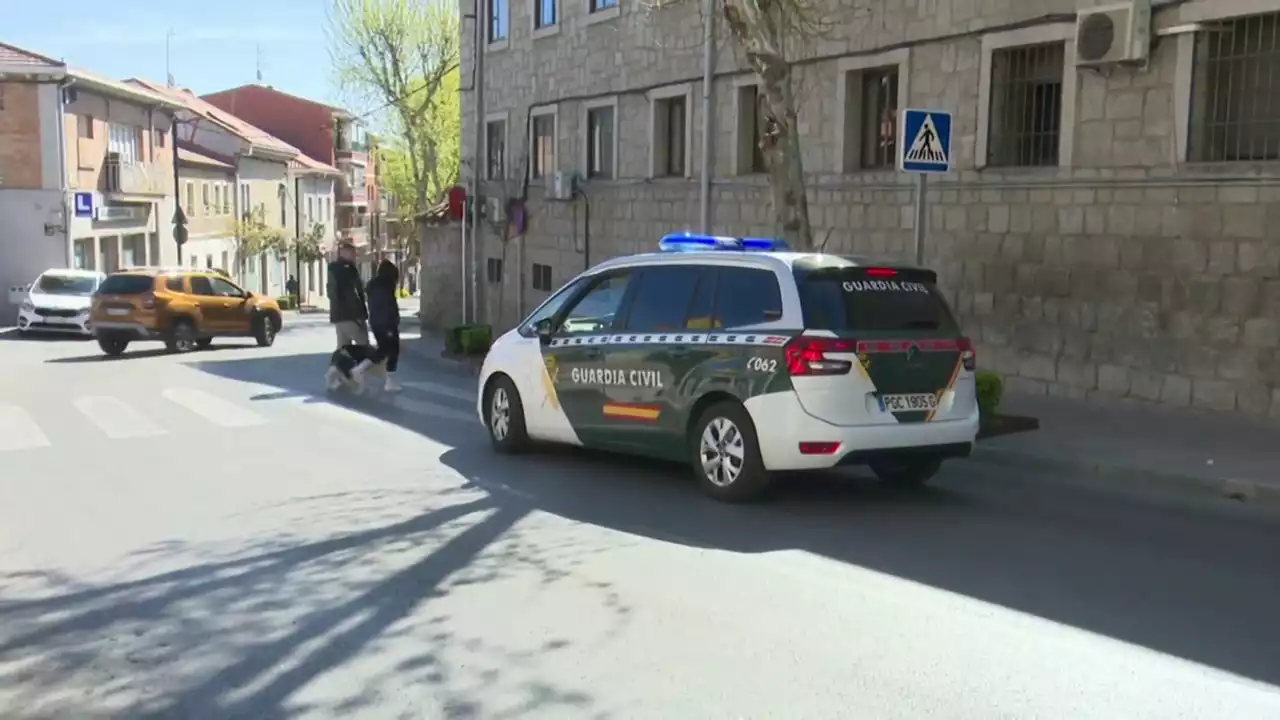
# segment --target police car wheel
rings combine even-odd
[[[485,400],[485,414],[486,424],[493,447],[500,453],[512,454],[520,452],[527,448],[528,442],[522,403],[518,392],[510,378],[501,375],[490,384]]]
[[[934,458],[892,458],[869,463],[871,469],[880,481],[899,488],[919,488],[926,484],[939,470],[941,466],[941,460]]]
[[[758,440],[753,422],[743,406],[735,402],[720,402],[708,408],[693,426],[689,439],[694,474],[702,491],[715,499],[727,502],[743,502],[757,499],[768,486],[769,478],[760,456]]]

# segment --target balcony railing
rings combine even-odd
[[[123,163],[115,153],[108,153],[102,172],[103,191],[107,194],[130,195],[168,195],[169,179],[167,173],[160,167],[143,163]]]

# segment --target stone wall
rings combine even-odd
[[[1072,66],[1075,9],[1104,3],[1087,0],[907,0],[833,11],[841,20],[833,36],[814,43],[795,71],[813,222],[826,250],[909,258],[913,232],[911,180],[893,171],[843,171],[843,74],[847,69],[891,60],[904,70],[900,105],[948,109],[954,113],[954,172],[931,183],[927,258],[979,348],[980,364],[1006,375],[1012,391],[1080,397],[1103,395],[1280,418],[1280,165],[1190,163],[1187,149],[1195,36],[1161,36],[1146,67],[1077,72]],[[583,9],[565,6],[560,33],[532,40],[527,18],[514,17],[507,47],[486,54],[486,118],[508,117],[508,157],[525,153],[529,108],[553,106],[558,119],[557,166],[582,172],[585,104],[611,98],[618,103],[618,178],[586,183],[591,261],[653,249],[662,233],[697,227],[699,207],[701,29],[693,3],[651,14],[623,0],[619,19],[587,24]],[[1063,40],[1067,49],[1059,165],[1005,170],[985,166],[984,57],[1001,44],[1045,41]],[[768,195],[762,177],[737,174],[737,85],[748,81],[722,37],[713,92],[713,231],[737,235],[771,233]],[[555,288],[584,268],[585,202],[546,202],[541,185],[531,183],[522,269],[527,280],[532,262],[553,265]],[[690,178],[650,178],[650,96],[654,88],[690,82]],[[1155,13],[1157,29],[1223,15],[1280,10],[1280,0],[1197,0]],[[464,93],[464,128],[473,128],[474,97]],[[526,284],[524,311],[546,297]],[[466,132],[463,157],[472,157],[473,136]]]

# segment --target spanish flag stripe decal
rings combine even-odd
[[[963,364],[963,358],[958,358],[954,367],[950,378],[945,388],[938,392],[938,400],[940,404],[944,395],[953,388],[956,381],[961,371]],[[924,422],[931,422],[936,414],[937,409],[929,411]]]
[[[653,422],[658,420],[661,412],[661,407],[656,405],[640,404],[616,403],[611,402],[605,404],[602,409],[604,416],[613,418]]]

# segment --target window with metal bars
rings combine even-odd
[[[505,156],[506,122],[502,120],[497,120],[486,123],[486,179],[493,181],[503,179],[505,175]]]
[[[532,158],[531,170],[533,178],[541,178],[554,171],[556,162],[555,153],[556,125],[555,115],[535,115],[532,124]]]
[[[612,178],[614,173],[614,107],[589,108],[587,116],[587,173],[590,178]]]
[[[1064,43],[1051,43],[1001,49],[993,52],[988,137],[988,164],[992,166],[1017,167],[1054,166],[1059,162],[1064,61]]]
[[[1274,92],[1274,83],[1280,79],[1280,12],[1242,17],[1218,24],[1196,35],[1193,69],[1192,103],[1189,127],[1189,158],[1194,161],[1216,162],[1280,160],[1280,93]]]
[[[861,143],[860,165],[864,169],[879,169],[893,167],[896,163],[899,70],[896,66],[861,71]]]
[[[656,134],[655,141],[655,177],[681,177],[687,175],[686,158],[687,105],[685,95],[656,100],[655,107]]]

